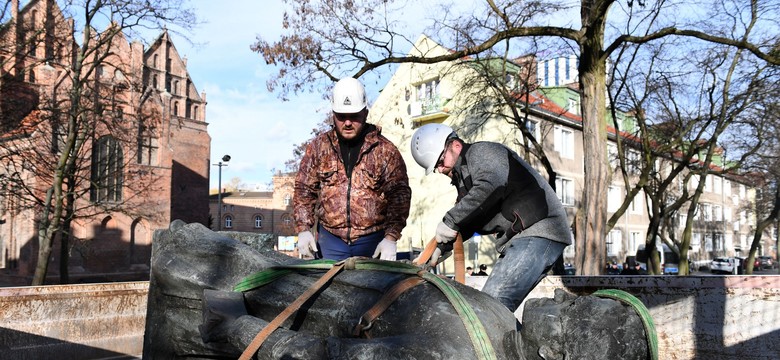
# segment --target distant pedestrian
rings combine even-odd
[[[473,268],[471,267],[467,267],[466,270],[466,276],[472,276],[473,274]]]
[[[487,265],[483,264],[482,264],[480,265],[479,266],[479,272],[476,273],[475,276],[488,276],[487,269]]]

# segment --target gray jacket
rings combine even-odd
[[[450,227],[461,232],[466,239],[474,233],[483,234],[496,234],[498,238],[497,249],[502,250],[505,243],[513,237],[540,237],[566,244],[571,244],[571,233],[568,219],[565,211],[555,192],[543,177],[516,153],[501,144],[490,142],[479,142],[472,144],[465,144],[454,166],[452,183],[458,189],[458,200],[455,206],[446,213],[443,220]]]

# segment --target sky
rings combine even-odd
[[[206,93],[206,118],[211,139],[211,164],[217,164],[226,153],[232,159],[222,169],[221,179],[223,187],[234,178],[239,178],[250,190],[270,183],[274,170],[285,171],[284,162],[293,158],[293,147],[311,138],[311,132],[330,110],[328,101],[320,94],[290,95],[289,101],[283,101],[266,89],[266,81],[276,74],[277,68],[266,64],[260,55],[250,50],[258,34],[271,43],[282,36],[282,21],[285,5],[280,0],[230,0],[230,7],[226,8],[225,3],[211,0],[193,0],[191,3],[198,17],[205,22],[188,35],[194,45],[175,34],[171,34],[175,47],[182,57],[186,56],[189,74],[198,91]],[[218,189],[219,166],[211,165],[210,188]],[[367,87],[369,102],[375,100],[382,84]],[[225,9],[240,9],[233,12]]]
[[[274,169],[284,171],[284,162],[292,157],[293,146],[309,139],[311,130],[322,118],[328,103],[320,94],[307,94],[299,96],[291,96],[290,101],[281,101],[276,94],[267,92],[266,81],[277,71],[274,67],[266,65],[260,55],[251,51],[250,46],[260,33],[267,39],[277,39],[281,34],[283,10],[281,2],[241,0],[231,0],[229,8],[241,11],[226,11],[225,3],[211,0],[198,0],[191,2],[197,14],[205,23],[199,26],[188,36],[195,44],[191,44],[179,35],[171,34],[174,44],[181,57],[187,57],[188,71],[198,91],[206,93],[206,118],[211,139],[211,162],[216,165],[226,153],[232,159],[222,169],[222,182],[223,186],[236,177],[249,186],[269,184]],[[210,188],[218,188],[219,166],[211,165]]]

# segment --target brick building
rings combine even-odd
[[[146,49],[139,41],[129,41],[121,32],[111,37],[111,26],[95,38],[112,38],[104,45],[107,55],[86,60],[89,67],[85,75],[75,76],[78,45],[73,19],[66,18],[54,0],[30,0],[20,9],[18,0],[12,0],[10,21],[0,25],[0,118],[3,128],[0,137],[0,179],[4,180],[0,197],[0,284],[29,284],[37,263],[38,251],[37,229],[43,208],[31,198],[41,196],[51,185],[51,175],[42,170],[61,154],[60,141],[67,135],[62,133],[66,115],[60,106],[68,101],[75,78],[87,84],[91,102],[82,118],[90,126],[77,157],[79,164],[72,190],[76,210],[70,229],[68,267],[71,282],[103,280],[133,280],[147,278],[153,232],[168,225],[174,219],[208,224],[208,195],[210,140],[207,130],[205,94],[198,92],[187,70],[186,58],[180,56],[167,31],[163,31]],[[55,237],[46,283],[58,282],[61,238]],[[19,188],[30,189],[28,193],[19,192]]]
[[[248,232],[267,234],[271,234],[276,237],[278,249],[284,251],[288,250],[292,251],[291,245],[294,241],[295,232],[293,227],[292,208],[292,202],[294,182],[294,174],[287,174],[277,173],[273,178],[273,191],[250,191],[242,190],[223,192],[221,196],[222,206],[221,221],[215,221],[219,216],[219,194],[212,194],[209,199],[210,213],[213,219],[211,226],[213,230]]]

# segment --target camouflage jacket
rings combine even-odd
[[[376,127],[367,133],[357,161],[352,172],[352,179],[347,178],[344,162],[342,160],[336,131],[332,130],[319,135],[309,144],[301,161],[295,182],[293,207],[296,233],[311,229],[317,218],[325,229],[348,242],[377,231],[384,230],[386,235],[399,240],[409,212],[411,195],[405,163],[396,146],[380,134],[382,128]]]

